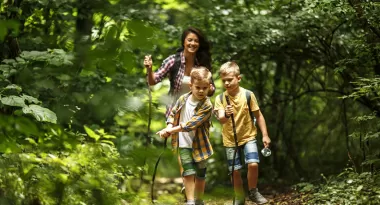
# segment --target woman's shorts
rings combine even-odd
[[[193,161],[192,150],[191,148],[179,148],[179,153],[183,170],[183,176],[195,175],[199,178],[201,178],[201,179],[206,177],[206,174],[207,160],[205,160],[198,162]]]
[[[241,162],[241,156],[242,150],[244,153],[244,160],[246,164],[253,163],[259,163],[259,156],[257,147],[256,140],[251,140],[253,141],[248,141],[246,144],[239,146],[236,155],[235,159],[234,170],[238,170],[242,169],[243,166]],[[228,164],[228,169],[230,173],[232,170],[234,151],[235,153],[235,147],[226,147],[226,152]]]

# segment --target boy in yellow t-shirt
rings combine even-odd
[[[235,194],[235,205],[245,204],[245,198],[242,179],[239,171],[242,167],[239,152],[236,153],[235,164],[233,159],[235,148],[244,150],[245,162],[248,167],[248,171],[247,176],[249,192],[249,199],[258,204],[263,204],[268,202],[257,190],[259,156],[256,141],[257,130],[250,116],[250,111],[252,111],[259,127],[262,133],[264,146],[268,148],[271,141],[268,135],[265,120],[260,110],[256,100],[255,95],[251,92],[250,106],[247,105],[247,99],[245,94],[247,90],[239,86],[241,78],[239,66],[234,62],[227,62],[221,66],[219,73],[223,83],[223,87],[227,90],[221,95],[223,96],[222,101],[218,96],[215,101],[215,110],[217,110],[218,119],[223,126],[222,133],[223,139],[223,143],[226,149],[229,171],[232,172],[232,165],[234,164],[233,178]],[[238,147],[235,147],[234,131],[232,121],[230,118],[233,114],[236,128],[236,134]],[[227,106],[226,97],[228,97],[230,102]]]

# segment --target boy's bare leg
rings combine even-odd
[[[233,172],[234,182],[234,189],[236,196],[236,197],[241,198],[245,197],[244,196],[244,192],[243,183],[241,176],[240,171],[236,170]]]
[[[257,186],[258,176],[258,163],[252,163],[248,164],[248,173],[247,173],[249,192],[249,199],[257,204],[264,204],[268,202],[268,200],[258,192]]]
[[[205,186],[205,179],[201,179],[196,177],[195,182],[195,198],[198,200],[204,199],[203,198]]]
[[[182,178],[182,186],[180,191],[182,192],[180,193],[185,195],[185,199],[186,197],[186,190],[185,192],[186,186],[185,188],[184,183],[183,170],[184,172],[182,165],[179,153],[178,156],[178,162],[180,170],[180,175]]]
[[[182,175],[183,173],[183,169],[180,157],[179,153],[178,155],[178,162],[180,170],[180,175],[183,179]]]
[[[183,177],[184,181],[186,195],[187,201],[193,201],[195,200],[194,197],[195,184],[194,179],[195,181],[195,175],[188,175],[190,176],[185,176]]]
[[[248,170],[247,177],[249,190],[250,190],[257,187],[258,179],[258,163],[249,163],[248,166]]]

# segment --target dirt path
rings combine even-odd
[[[296,192],[286,187],[276,187],[267,185],[267,186],[259,191],[270,201],[266,204],[292,205],[307,204],[307,195]],[[167,205],[171,204],[176,205],[183,205],[185,201],[184,196],[180,194],[181,184],[181,178],[177,179],[159,179],[156,181],[157,189],[157,197],[158,199],[156,204],[163,205],[163,204]],[[213,188],[212,191],[206,191],[205,200],[204,199],[206,205],[232,205],[232,189],[228,187],[220,187],[218,188]],[[245,205],[255,205],[255,203],[248,200],[247,197]]]

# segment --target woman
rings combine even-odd
[[[190,83],[190,72],[194,67],[203,66],[207,68],[212,72],[211,65],[211,56],[209,43],[200,30],[192,27],[191,27],[182,32],[182,47],[178,49],[176,54],[171,55],[164,60],[160,68],[155,72],[152,71],[152,60],[151,56],[145,56],[144,65],[147,69],[148,81],[149,85],[154,85],[162,81],[167,75],[170,80],[170,87],[169,94],[172,98],[172,102],[171,104],[177,100],[179,96],[190,91],[189,85]],[[211,97],[216,90],[213,81],[211,91],[208,95]],[[170,112],[172,105],[167,107],[166,118]]]

